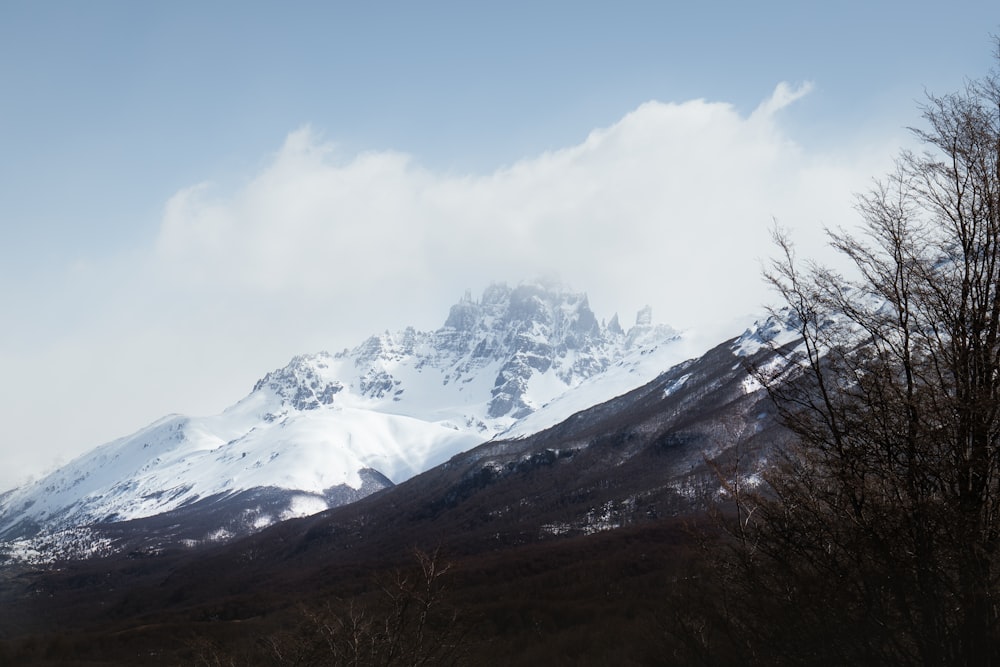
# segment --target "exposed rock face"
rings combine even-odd
[[[625,332],[615,316],[607,326],[592,313],[586,295],[546,283],[489,286],[477,302],[468,291],[451,309],[442,327],[433,331],[404,330],[372,336],[350,351],[301,355],[259,380],[249,395],[220,414],[207,417],[169,416],[131,435],[104,445],[39,480],[0,496],[0,540],[22,539],[93,524],[121,523],[193,508],[216,523],[225,513],[242,512],[243,519],[220,527],[246,524],[252,528],[354,500],[414,476],[512,428],[528,416],[538,419],[548,413],[536,411],[627,358],[679,337],[669,327],[654,325],[648,308],[640,312],[634,327]],[[630,376],[635,383],[620,392],[644,382],[640,373]]]
[[[267,387],[296,410],[312,410],[324,405],[332,405],[334,396],[342,390],[343,386],[337,381],[327,381],[321,377],[319,371],[328,367],[327,362],[322,358],[330,355],[323,354],[310,356],[297,356],[285,367],[269,373],[255,384],[253,391],[258,391]]]
[[[673,339],[677,334],[664,325],[653,325],[651,309],[647,306],[636,316],[636,325],[626,333],[622,328],[616,314],[608,325],[601,324],[590,308],[586,294],[534,282],[511,288],[505,284],[491,284],[476,302],[469,291],[451,308],[442,328],[431,332],[418,332],[412,328],[371,337],[354,350],[337,355],[339,359],[350,359],[359,373],[351,389],[373,399],[403,400],[409,384],[397,375],[407,368],[441,372],[443,385],[472,382],[473,377],[486,371],[492,378],[484,412],[475,419],[519,419],[539,407],[538,400],[530,395],[531,380],[550,373],[566,388],[602,372],[634,348]],[[307,405],[314,395],[333,398],[340,381],[325,384],[306,372],[295,375],[308,386],[302,389],[283,388],[284,396],[304,396]],[[319,355],[314,362],[325,364]]]

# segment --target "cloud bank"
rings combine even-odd
[[[276,300],[284,296],[340,305],[345,315],[367,312],[381,299],[397,313],[400,326],[414,316],[424,321],[427,306],[452,300],[466,287],[479,288],[491,280],[517,280],[551,274],[590,294],[602,309],[633,309],[651,300],[659,318],[681,327],[709,325],[758,308],[766,297],[758,278],[759,260],[770,253],[768,231],[774,218],[801,231],[805,245],[813,243],[821,226],[851,221],[852,192],[862,186],[856,164],[841,164],[831,156],[810,156],[781,132],[780,113],[811,90],[810,84],[795,88],[783,83],[751,115],[742,118],[731,105],[700,100],[677,104],[647,102],[610,127],[595,130],[580,144],[525,159],[482,176],[433,173],[405,154],[374,152],[345,157],[308,126],[293,132],[257,177],[234,192],[218,193],[205,183],[179,192],[168,202],[156,248],[157,264],[193,288],[223,288]]]
[[[772,299],[759,277],[760,261],[772,254],[768,233],[775,219],[793,231],[805,255],[815,255],[822,245],[822,226],[854,225],[853,195],[886,169],[893,146],[853,147],[848,136],[839,154],[818,154],[790,139],[782,120],[812,87],[781,84],[752,113],[743,116],[730,104],[698,100],[681,103],[648,102],[575,145],[529,157],[486,174],[458,174],[430,170],[412,156],[386,150],[347,155],[309,126],[293,131],[253,178],[229,190],[204,182],[181,190],[167,201],[153,246],[136,248],[129,258],[73,271],[74,290],[106,295],[94,312],[76,312],[71,333],[23,346],[16,362],[26,378],[0,395],[10,413],[9,470],[30,472],[124,434],[168,412],[213,413],[244,396],[257,378],[297,353],[351,346],[381,329],[440,327],[450,305],[469,287],[476,295],[491,281],[557,277],[576,290],[587,291],[599,318],[619,312],[625,324],[646,303],[653,305],[655,320],[721,338],[739,333],[740,320]],[[58,368],[58,377],[33,379],[31,368]],[[44,380],[51,404],[29,399]],[[59,403],[63,412],[54,420],[48,410]]]

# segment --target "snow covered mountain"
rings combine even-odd
[[[644,384],[684,358],[679,333],[654,323],[646,308],[626,332],[615,315],[608,324],[597,320],[585,296],[555,285],[539,284],[491,285],[477,301],[467,292],[437,331],[423,332],[412,329],[373,336],[352,350],[300,356],[259,380],[249,395],[219,415],[207,417],[168,416],[134,434],[103,445],[33,483],[0,495],[0,539],[10,544],[94,524],[109,524],[168,514],[181,522],[195,515],[213,517],[197,527],[205,535],[227,536],[346,503],[411,477],[495,436],[522,437],[552,425],[578,411]]]
[[[577,645],[583,635],[576,627],[564,634],[559,621],[591,608],[589,633],[606,627],[609,608],[620,614],[612,631],[598,641],[616,646],[605,662],[621,661],[621,628],[636,628],[636,613],[648,613],[632,641],[649,644],[648,630],[663,608],[645,606],[670,594],[701,551],[689,528],[701,524],[708,506],[730,508],[726,478],[747,489],[759,484],[790,438],[751,369],[783,371],[801,343],[794,326],[783,313],[754,324],[742,334],[697,353],[684,339],[640,347],[514,424],[513,432],[555,419],[552,427],[518,437],[497,436],[399,484],[329,511],[279,523],[201,550],[185,543],[226,527],[226,517],[265,518],[253,512],[278,496],[278,489],[247,489],[214,501],[202,499],[161,514],[125,522],[97,524],[0,544],[0,627],[11,629],[7,636],[31,638],[20,655],[121,656],[121,664],[159,660],[163,665],[192,663],[191,645],[172,640],[209,629],[248,640],[246,657],[267,629],[283,627],[293,609],[382,610],[377,606],[353,606],[352,591],[368,592],[382,573],[400,573],[415,549],[442,554],[464,574],[449,581],[444,607],[475,618],[540,618],[545,646],[529,658],[520,652],[496,657],[492,640],[476,643],[488,664],[538,664]],[[389,373],[401,383],[378,399],[357,392],[369,366],[353,366],[360,353],[324,358],[325,369],[301,359],[263,381],[252,395],[210,424],[217,430],[243,412],[260,417],[253,435],[227,448],[253,474],[285,464],[286,452],[256,468],[249,441],[311,415],[334,414],[352,401],[399,408],[419,385],[454,398],[476,383],[442,383],[450,368],[470,360],[464,352],[439,367],[406,355]],[[494,393],[490,388],[474,402],[443,404],[450,415],[477,415],[487,426]],[[632,378],[669,365],[669,369],[632,390],[573,411]],[[639,664],[662,661],[663,652],[655,641],[632,661]],[[214,458],[227,451],[225,442],[199,459],[208,482]],[[49,631],[61,642],[42,655],[34,637]],[[677,364],[669,357],[685,349],[694,354]],[[55,567],[20,566],[66,559]],[[166,434],[180,422],[175,418],[162,424]],[[534,624],[517,637],[539,634]],[[525,403],[541,399],[529,392],[521,397]],[[451,607],[454,600],[479,607]],[[188,433],[196,419],[179,428]],[[242,474],[230,465],[225,475]]]

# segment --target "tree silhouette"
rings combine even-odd
[[[785,233],[774,232],[780,255],[765,274],[785,304],[776,314],[796,329],[801,339],[780,350],[786,363],[754,371],[770,393],[793,439],[760,488],[739,488],[740,474],[726,476],[733,507],[726,524],[733,548],[712,573],[722,592],[709,615],[728,654],[746,663],[1000,665],[1000,552],[1000,100],[996,74],[968,83],[961,92],[928,99],[922,110],[926,128],[912,130],[926,150],[900,154],[894,171],[857,202],[864,225],[859,233],[830,232],[831,245],[852,261],[850,277],[813,263],[800,264]]]
[[[469,623],[448,600],[446,582],[452,566],[437,548],[432,551],[413,550],[414,566],[393,570],[376,578],[377,595],[363,599],[331,600],[322,605],[304,606],[299,609],[296,622],[289,627],[263,636],[251,645],[223,647],[205,638],[197,638],[189,643],[197,664],[207,667],[238,667],[244,665],[270,665],[274,667],[318,667],[332,665],[348,667],[417,667],[425,665],[444,666],[460,664],[464,654]]]

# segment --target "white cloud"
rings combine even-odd
[[[99,307],[69,309],[68,302],[47,304],[52,310],[75,313],[60,336],[16,347],[19,382],[0,390],[0,403],[11,416],[4,450],[18,448],[17,463],[26,473],[119,436],[167,412],[212,413],[241,398],[257,378],[297,353],[355,345],[366,335],[387,328],[440,326],[453,302],[468,288],[478,291],[494,280],[510,281],[556,275],[573,288],[587,291],[599,318],[619,312],[626,323],[643,304],[652,303],[657,320],[723,337],[735,334],[733,319],[756,311],[771,298],[759,277],[760,260],[771,254],[769,231],[774,217],[793,230],[807,257],[821,247],[822,225],[853,225],[852,195],[885,169],[896,140],[861,149],[847,137],[839,154],[818,154],[794,142],[782,128],[783,110],[811,89],[781,84],[752,114],[743,117],[732,105],[702,101],[643,104],[610,127],[595,130],[577,145],[524,159],[487,174],[440,173],[422,167],[416,158],[390,151],[345,155],[307,126],[293,132],[253,178],[231,192],[203,183],[180,191],[167,201],[155,245],[71,278]],[[31,367],[58,368],[57,377],[32,377]],[[9,472],[0,486],[16,481]]]
[[[699,100],[680,104],[646,103],[612,126],[596,130],[578,145],[528,158],[487,175],[432,173],[407,156],[390,152],[365,153],[346,160],[307,127],[292,133],[262,173],[236,192],[213,196],[206,185],[179,192],[168,205],[157,247],[158,261],[194,285],[217,286],[279,298],[289,295],[313,298],[354,311],[381,300],[394,307],[401,301],[416,307],[400,314],[399,326],[468,286],[479,288],[492,279],[515,280],[553,272],[570,284],[589,291],[604,309],[631,308],[653,301],[659,317],[680,326],[707,325],[756,308],[766,296],[758,277],[758,260],[770,253],[768,230],[773,217],[802,230],[806,246],[814,242],[822,225],[852,221],[852,192],[864,186],[868,159],[810,155],[782,132],[776,113],[810,92],[811,83],[794,88],[784,83],[747,118],[730,105]],[[440,309],[427,315],[436,322],[445,316]]]
[[[794,103],[796,101],[812,92],[814,86],[812,82],[805,82],[794,88],[786,82],[780,82],[776,87],[771,96],[760,104],[753,113],[752,117],[770,116]]]

